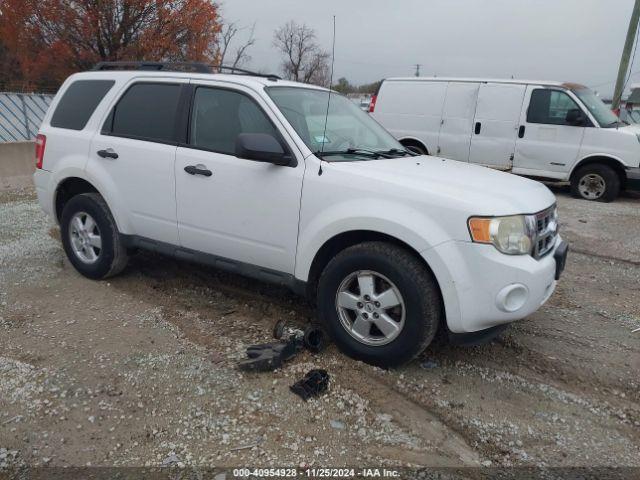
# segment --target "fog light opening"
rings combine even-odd
[[[497,307],[504,312],[514,312],[522,308],[525,304],[528,298],[529,293],[527,287],[520,284],[512,284],[502,289],[497,296],[496,301]]]

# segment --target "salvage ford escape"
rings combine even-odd
[[[565,263],[567,247],[558,234],[555,197],[543,184],[485,168],[411,153],[349,99],[322,88],[280,80],[274,76],[213,74],[202,65],[115,63],[69,77],[56,96],[37,136],[35,185],[42,209],[60,224],[63,247],[72,265],[87,278],[102,279],[121,273],[133,249],[148,249],[284,285],[308,296],[316,306],[321,321],[341,350],[356,358],[382,366],[400,365],[416,356],[431,342],[439,329],[461,340],[491,336],[509,322],[525,318],[539,308],[552,294]]]

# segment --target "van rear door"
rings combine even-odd
[[[465,82],[450,82],[447,88],[438,143],[437,155],[447,158],[465,162],[469,160],[469,152],[474,118],[479,87],[479,83]]]
[[[480,87],[471,140],[469,162],[480,164],[509,171],[512,165],[518,128],[526,86],[518,84],[482,83]]]

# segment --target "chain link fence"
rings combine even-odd
[[[49,107],[53,99],[54,95],[50,94],[28,93],[0,92],[0,143],[5,142],[16,142],[34,140],[38,130]]]

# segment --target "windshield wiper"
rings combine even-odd
[[[411,150],[406,149],[402,149],[392,148],[392,149],[382,152],[378,152],[380,153],[384,153],[390,155],[396,155],[407,156],[405,155],[414,156],[418,156],[418,154],[410,151]]]
[[[375,159],[382,158],[390,159],[395,158],[386,152],[380,152],[372,150],[360,148],[349,148],[349,149],[338,151],[319,151],[315,152],[315,155],[321,158],[326,156],[345,155],[356,155],[367,156]]]

